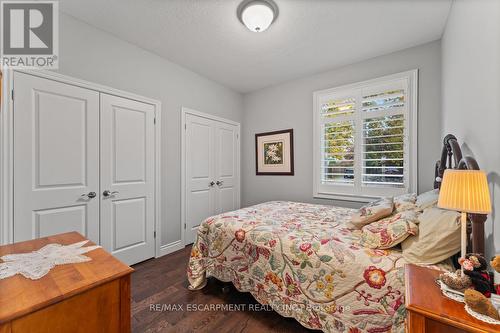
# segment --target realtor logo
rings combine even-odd
[[[1,17],[2,21],[1,28],[1,65],[13,68],[34,68],[57,69],[58,65],[58,1],[1,1]]]

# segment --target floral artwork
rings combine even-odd
[[[404,260],[399,249],[370,249],[360,246],[360,232],[352,227],[349,222],[354,209],[290,202],[268,202],[208,218],[199,226],[197,239],[193,246],[187,272],[191,290],[204,288],[207,277],[211,276],[223,281],[232,282],[239,291],[251,293],[258,302],[269,306],[285,317],[293,317],[305,327],[330,332],[404,332]]]
[[[283,162],[283,142],[275,142],[271,143],[264,143],[264,164],[282,164]]]
[[[256,158],[256,175],[294,175],[293,144],[293,129],[255,134]]]

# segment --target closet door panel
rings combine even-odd
[[[215,177],[217,186],[215,191],[216,213],[221,213],[239,209],[239,131],[239,127],[235,125],[220,122],[215,123],[215,157],[216,173]]]
[[[14,89],[16,98],[14,104],[14,241],[21,241],[69,231],[77,231],[99,244],[99,197],[93,197],[92,192],[97,193],[99,189],[99,96],[97,92],[22,73],[16,72],[14,76]]]
[[[101,235],[102,245],[119,259],[129,264],[135,263],[155,256],[154,245],[154,160],[154,121],[155,111],[152,105],[101,93],[101,167],[100,171],[101,187]]]
[[[112,129],[113,135],[112,139],[114,148],[113,161],[112,160],[113,168],[112,172],[113,176],[112,184],[124,184],[128,183],[141,184],[146,184],[146,157],[147,149],[146,142],[148,138],[146,131],[148,113],[124,108],[117,107],[112,111],[113,115],[113,128]]]
[[[193,243],[196,237],[197,230],[202,221],[214,214],[215,210],[214,195],[213,191],[215,184],[210,185],[214,178],[214,122],[206,118],[196,116],[188,114],[186,116],[185,150],[186,194],[185,206],[186,212],[185,216],[186,220],[186,244]]]

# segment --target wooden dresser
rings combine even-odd
[[[0,280],[0,333],[39,332],[130,332],[130,277],[133,269],[119,261],[101,248],[84,254],[93,260],[84,263],[61,265],[55,267],[46,275],[38,280],[30,280],[18,274],[9,278]],[[7,254],[29,252],[40,248],[49,243],[72,244],[86,239],[76,232],[72,232],[0,247],[0,257]],[[95,245],[91,241],[84,246]]]
[[[500,332],[500,326],[490,325],[476,319],[468,314],[464,308],[464,304],[454,301],[443,296],[435,281],[441,272],[438,271],[414,265],[405,265],[405,272],[406,296],[406,306],[408,314],[407,321],[407,332],[412,333],[459,333],[468,332],[481,333]]]

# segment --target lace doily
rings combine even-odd
[[[85,240],[80,242],[68,245],[55,244],[49,244],[36,251],[27,253],[11,254],[0,257],[3,262],[0,265],[0,279],[4,279],[12,276],[16,274],[20,274],[27,278],[34,280],[39,279],[48,273],[54,266],[73,263],[78,263],[90,261],[92,259],[82,254],[101,247],[99,246],[82,247],[89,241]]]
[[[465,310],[473,317],[479,320],[487,323],[496,325],[500,325],[500,321],[494,319],[490,317],[476,312],[471,309],[466,305],[465,306]]]

